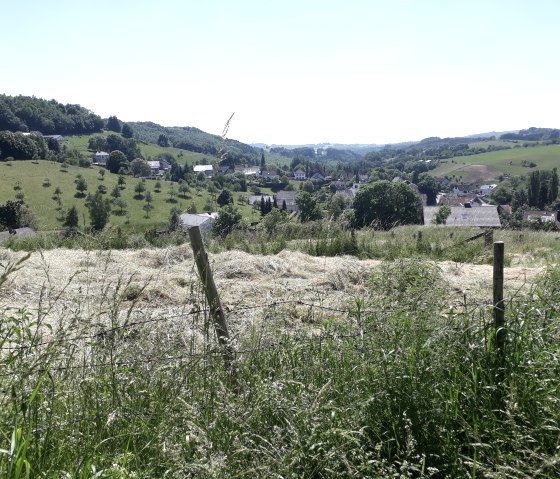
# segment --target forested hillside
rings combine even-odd
[[[105,123],[99,116],[79,105],[65,104],[59,103],[55,100],[48,100],[25,96],[17,96],[13,97],[0,94],[0,131],[5,130],[14,132],[19,131],[25,132],[38,131],[45,135],[56,134],[65,135],[94,133],[101,130]]]
[[[180,149],[217,156],[222,148],[222,139],[220,136],[207,133],[197,128],[191,127],[165,127],[152,122],[130,122],[129,124],[133,130],[135,138],[143,142],[150,143],[156,143],[162,146],[172,146]],[[251,146],[232,139],[226,139],[223,148],[228,151],[222,155],[232,163],[239,163],[256,164],[260,161],[261,155],[260,150]]]
[[[501,135],[500,139],[509,140],[538,141],[551,141],[555,143],[559,142],[560,136],[560,130],[556,129],[546,128],[538,128],[532,127],[525,130],[521,130],[517,133],[508,133]]]

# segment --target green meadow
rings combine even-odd
[[[176,158],[181,165],[187,163],[190,165],[194,164],[198,161],[205,161],[212,162],[217,159],[210,155],[194,152],[172,147],[162,147],[156,144],[148,143],[138,142],[141,152],[145,159],[154,158],[161,154],[171,154]],[[88,141],[91,136],[107,136],[115,133],[110,131],[106,131],[95,135],[78,135],[65,137],[63,144],[69,148],[77,150],[86,157],[91,157],[92,153],[88,148]]]
[[[74,197],[77,192],[75,181],[77,175],[81,174],[86,181],[88,188],[86,193],[94,193],[101,184],[107,188],[106,197],[111,198],[110,193],[116,184],[119,176],[106,170],[102,180],[99,167],[83,168],[74,165],[63,168],[61,164],[41,160],[36,162],[30,161],[17,161],[0,163],[0,203],[16,199],[17,192],[23,192],[25,204],[30,207],[37,218],[40,230],[52,230],[62,228],[62,216],[72,205],[76,205],[79,213],[80,226],[89,225],[89,217],[84,198]],[[161,192],[155,192],[156,180],[145,180],[146,191],[151,191],[153,208],[147,217],[143,207],[146,202],[142,199],[135,199],[135,186],[143,180],[127,176],[125,187],[121,192],[121,197],[127,204],[124,214],[120,214],[120,209],[115,206],[108,225],[119,225],[128,230],[142,231],[148,228],[160,228],[165,226],[172,208],[176,207],[183,211],[194,204],[198,213],[203,213],[205,204],[213,199],[205,189],[192,188],[184,195],[179,195],[178,184],[161,180]],[[241,205],[238,200],[240,194],[246,196],[251,193],[233,193],[234,199],[245,219],[259,219],[258,213],[253,213],[253,209],[247,205]],[[62,192],[60,209],[53,193],[58,186]],[[217,210],[214,203],[213,211]]]
[[[463,181],[481,181],[496,179],[502,175],[525,175],[534,169],[549,170],[560,165],[560,145],[543,146],[515,147],[510,149],[484,153],[470,156],[463,156],[441,161],[437,168],[431,171],[431,175],[438,177],[453,176]],[[533,168],[526,166],[531,163],[536,164]]]

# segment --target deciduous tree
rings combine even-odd
[[[361,187],[357,192],[354,201],[354,208],[356,227],[371,226],[387,230],[397,225],[404,224],[413,224],[420,223],[422,214],[422,205],[420,197],[409,187],[404,183],[394,183],[386,180],[382,180]]]
[[[226,236],[237,226],[241,224],[242,216],[240,212],[233,205],[229,204],[221,209],[217,219],[214,221],[213,228],[214,233],[222,237]]]
[[[226,189],[224,189],[220,194],[217,199],[217,204],[221,207],[222,207],[228,204],[233,204],[233,197],[230,191]]]
[[[76,192],[75,197],[79,198],[83,198],[85,195],[85,190],[86,192],[88,187],[86,181],[80,173],[76,177],[75,181],[77,193]]]
[[[112,173],[118,173],[123,168],[128,168],[128,161],[126,155],[122,151],[118,150],[113,151],[112,150],[106,163],[106,168]]]
[[[309,192],[303,191],[296,196],[295,201],[299,208],[301,222],[306,222],[321,219],[322,215],[316,200]]]
[[[129,167],[132,174],[136,177],[146,177],[151,175],[151,168],[146,160],[140,158],[136,158],[131,162]]]
[[[111,131],[113,131],[119,133],[121,132],[121,124],[117,117],[115,116],[110,116],[107,121],[107,129]]]
[[[122,125],[122,129],[121,133],[123,136],[123,137],[128,139],[133,137],[133,131],[129,124],[125,123]]]

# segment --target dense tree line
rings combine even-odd
[[[501,139],[513,140],[532,141],[558,141],[560,134],[560,130],[556,129],[546,128],[538,128],[532,127],[524,130],[520,130],[518,133],[508,133],[501,135]]]
[[[522,176],[514,176],[502,182],[492,191],[491,198],[495,204],[504,205],[511,205],[513,211],[529,209],[537,209],[541,210],[550,209],[558,209],[559,179],[557,170],[555,167],[552,171],[542,170],[533,171],[530,175]]]
[[[15,133],[8,131],[0,131],[0,159],[12,158],[24,160],[39,159],[46,159],[47,157],[48,147],[42,136],[32,134],[28,135],[25,135],[21,133]]]
[[[17,131],[38,131],[44,134],[88,134],[100,131],[104,124],[102,119],[97,115],[79,105],[65,104],[59,103],[55,100],[45,100],[33,97],[0,95],[0,130]]]
[[[551,171],[535,171],[530,174],[527,191],[527,204],[531,207],[535,207],[542,210],[548,205],[556,201],[559,190],[559,180],[556,167]]]

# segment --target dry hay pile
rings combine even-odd
[[[204,296],[197,278],[193,255],[189,245],[163,249],[149,249],[118,251],[55,250],[32,254],[0,289],[0,304],[2,308],[46,311],[52,323],[64,318],[77,318],[85,324],[100,325],[123,321],[127,314],[134,318],[145,317],[177,318],[178,323],[194,310],[206,309]],[[361,261],[352,257],[313,257],[299,252],[285,251],[270,256],[250,255],[236,250],[209,256],[216,283],[232,329],[238,333],[250,326],[265,321],[271,309],[288,325],[293,326],[303,321],[313,322],[337,314],[337,309],[351,309],[358,298],[368,300],[368,279],[374,269],[380,266],[379,261]],[[445,262],[438,265],[449,285],[449,302],[461,302],[465,293],[468,299],[491,300],[492,282],[492,266]],[[506,295],[530,284],[539,270],[526,268],[506,268]],[[0,249],[0,263],[4,265],[25,255]],[[321,308],[309,308],[310,303]]]

